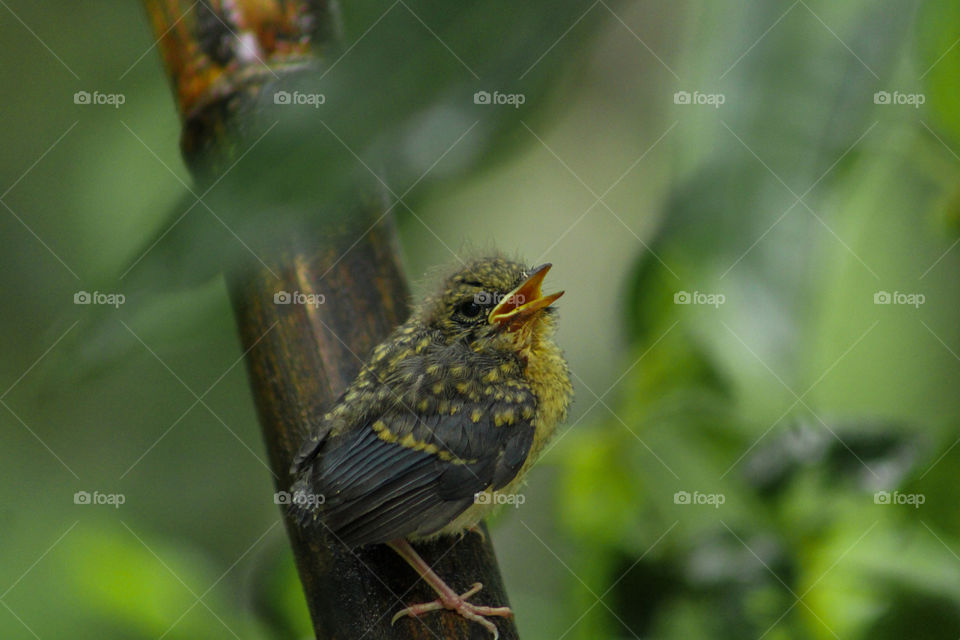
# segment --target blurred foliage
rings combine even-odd
[[[556,265],[550,277],[565,289],[559,340],[567,350],[578,390],[573,415],[532,477],[523,508],[500,513],[493,536],[525,638],[955,638],[960,636],[960,514],[957,510],[958,399],[960,216],[960,10],[951,2],[600,3],[353,3],[342,6],[346,41],[359,44],[323,78],[301,79],[295,88],[325,93],[324,109],[277,109],[265,92],[258,117],[273,130],[199,203],[177,149],[179,125],[144,15],[136,5],[10,2],[2,11],[6,61],[0,70],[8,98],[0,163],[4,273],[2,388],[0,638],[307,638],[311,627],[276,510],[220,269],[303,227],[357,211],[357,185],[386,184],[412,278],[466,248],[490,246]],[[128,299],[121,309],[77,307],[70,300],[77,290],[122,291]],[[73,92],[96,89],[128,96],[118,110],[74,106]],[[493,89],[527,96],[521,108],[475,105],[473,92]],[[73,504],[75,491],[125,494],[120,508]],[[676,91],[724,94],[720,108],[673,103]],[[876,305],[881,291],[924,294],[922,306]],[[920,108],[874,101],[881,91],[924,95]],[[877,491],[923,496],[923,505],[876,504]],[[676,304],[679,293],[724,295],[722,305]],[[683,504],[685,493],[712,497],[723,504]],[[290,166],[305,150],[316,162]]]
[[[744,87],[727,99],[745,101],[743,109],[705,120],[684,160],[689,170],[667,201],[666,222],[637,263],[626,310],[634,348],[633,364],[605,427],[572,433],[563,441],[561,523],[574,541],[586,593],[574,586],[572,600],[581,607],[612,590],[574,629],[574,637],[955,638],[960,632],[956,499],[957,396],[946,389],[957,382],[955,354],[939,345],[938,332],[955,339],[957,289],[948,267],[929,271],[957,231],[944,223],[939,209],[956,184],[958,165],[925,117],[893,119],[869,98],[875,90],[922,92],[944,129],[956,131],[957,58],[937,60],[954,43],[960,23],[955,5],[925,5],[917,22],[866,2],[816,7],[824,22],[841,27],[841,36],[809,26],[814,13],[800,8],[720,85]],[[924,312],[877,313],[873,291],[924,291]],[[696,17],[693,40],[723,49],[725,35],[740,39],[733,26],[715,29],[723,10],[717,7],[710,17]],[[718,308],[671,305],[672,294],[689,282],[727,297]],[[722,506],[675,504],[673,491],[723,495]],[[875,504],[876,490],[924,496],[922,506]],[[713,57],[697,55],[699,86],[711,86]],[[771,5],[756,22],[768,24],[785,10]],[[835,51],[847,45],[871,63]],[[740,137],[711,147],[703,138]],[[745,89],[756,77],[772,80]],[[820,56],[835,59],[830,70]]]

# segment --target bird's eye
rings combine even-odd
[[[475,318],[481,314],[483,307],[475,301],[471,299],[463,302],[458,305],[457,310],[461,315],[467,318]]]

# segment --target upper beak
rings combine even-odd
[[[524,282],[504,297],[489,314],[489,322],[504,325],[514,320],[529,317],[535,312],[548,306],[563,295],[563,290],[546,296],[541,293],[541,284],[552,265],[549,262],[534,269]]]

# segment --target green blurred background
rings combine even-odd
[[[525,488],[526,504],[496,517],[492,533],[523,638],[957,638],[960,634],[960,514],[958,510],[960,339],[960,248],[960,8],[953,2],[636,2],[483,3],[343,2],[344,40],[357,44],[324,81],[325,106],[277,116],[295,131],[323,123],[339,135],[317,143],[317,163],[289,178],[335,203],[336,184],[369,175],[354,152],[405,201],[396,211],[406,271],[416,286],[430,268],[466,252],[493,246],[534,263],[551,260],[550,287],[564,288],[559,336],[577,383],[573,414]],[[274,223],[270,217],[217,221],[199,205],[164,235],[194,201],[178,149],[179,121],[144,12],[138,3],[5,0],[0,8],[3,103],[0,165],[2,269],[0,408],[0,638],[308,638],[309,623],[276,505],[219,263]],[[285,188],[261,176],[256,155],[236,173],[279,201]],[[123,293],[120,308],[73,304],[77,291]],[[124,95],[122,106],[74,104],[77,90]],[[474,91],[523,94],[523,105],[476,105]],[[123,505],[74,504],[80,491],[123,495]]]

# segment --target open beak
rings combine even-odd
[[[516,320],[528,318],[537,311],[548,306],[563,295],[563,291],[547,295],[543,295],[541,291],[541,284],[552,265],[549,262],[534,269],[524,282],[504,297],[489,314],[489,322],[504,326]]]

